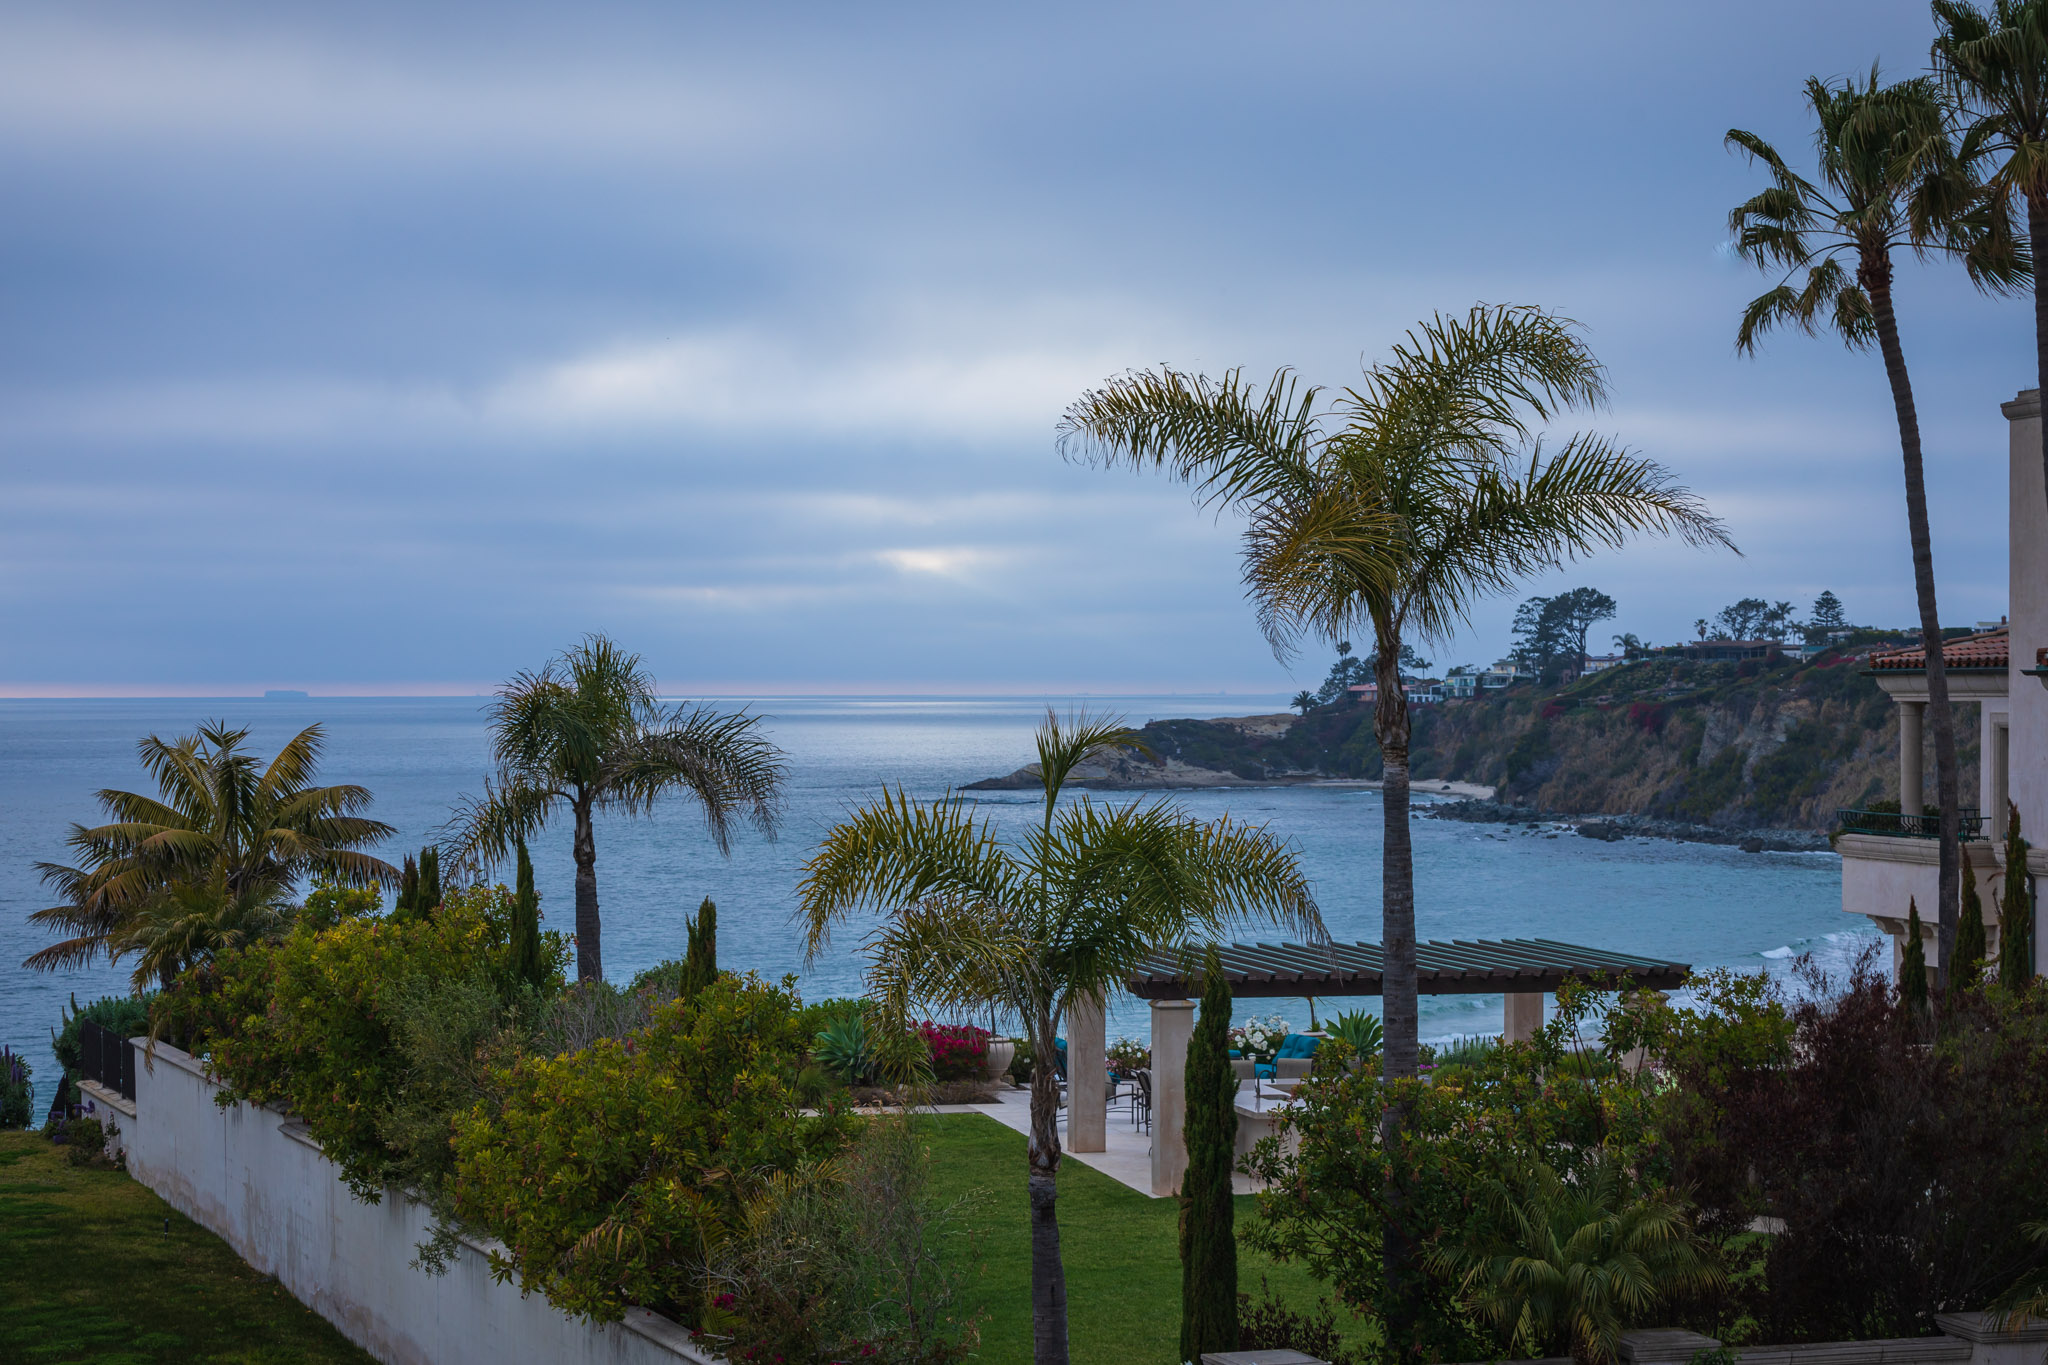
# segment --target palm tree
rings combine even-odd
[[[2008,221],[2014,196],[2024,199],[2029,259],[2038,261],[2048,254],[2048,5],[2041,0],[1994,0],[1988,11],[1963,0],[1934,0],[1932,8],[1938,31],[1932,52],[1937,73],[1967,122],[1958,156],[1966,161],[2003,156],[2003,162],[1986,180],[2000,223]],[[2048,393],[2048,289],[2037,276],[2034,280],[2037,386]],[[2048,478],[2048,422],[2043,423],[2041,452],[2044,476]]]
[[[491,712],[496,771],[481,797],[464,799],[442,834],[454,859],[481,870],[512,856],[518,843],[543,829],[566,808],[573,819],[578,979],[602,980],[601,935],[592,815],[601,810],[645,816],[664,795],[683,792],[697,799],[719,852],[729,853],[732,824],[742,817],[770,838],[775,833],[785,769],[780,751],[758,730],[759,717],[681,704],[664,709],[639,656],[627,653],[603,635],[594,633],[535,672],[523,672],[501,688]]]
[[[869,987],[895,1037],[916,1009],[1000,1010],[1016,1018],[1034,1047],[1027,1168],[1032,1235],[1034,1358],[1040,1365],[1064,1365],[1068,1358],[1066,1301],[1057,1216],[1059,1082],[1050,1063],[1064,1020],[1077,1002],[1104,1003],[1152,955],[1163,950],[1189,953],[1240,923],[1266,921],[1324,944],[1328,935],[1293,854],[1263,828],[1194,820],[1166,802],[1099,806],[1086,799],[1059,809],[1060,791],[1077,765],[1138,745],[1133,731],[1080,715],[1063,724],[1049,713],[1036,738],[1043,795],[1042,819],[1020,846],[1008,846],[960,799],[920,803],[890,792],[833,829],[807,863],[798,898],[811,958],[825,950],[835,924],[858,911],[882,912],[866,943]]]
[[[1879,346],[1891,390],[1900,436],[1915,587],[1924,643],[1940,815],[1938,933],[1942,974],[1951,959],[1959,907],[1958,760],[1939,624],[1917,409],[1898,333],[1893,298],[1893,251],[1900,248],[1959,257],[1978,287],[1999,292],[2023,279],[2023,258],[2005,225],[2009,218],[1976,191],[1966,159],[1950,144],[1935,83],[1923,77],[1884,88],[1874,67],[1867,82],[1807,80],[1806,95],[1816,120],[1820,184],[1803,178],[1762,138],[1740,129],[1727,132],[1726,143],[1767,167],[1772,184],[1730,212],[1737,249],[1762,270],[1780,273],[1779,283],[1747,305],[1738,330],[1737,350],[1752,354],[1764,334],[1781,323],[1814,335],[1829,329],[1853,349]],[[1900,793],[1908,810],[1916,808],[1919,793]]]
[[[1649,1321],[1669,1301],[1719,1286],[1724,1279],[1682,1205],[1655,1195],[1632,1195],[1627,1177],[1613,1158],[1602,1158],[1572,1182],[1540,1165],[1507,1181],[1489,1180],[1479,1188],[1480,1220],[1471,1240],[1441,1244],[1428,1258],[1437,1272],[1455,1278],[1477,1317],[1495,1327],[1511,1354],[1537,1358],[1564,1347],[1579,1365],[1607,1365],[1616,1359],[1622,1331]]]
[[[145,957],[136,982],[168,975],[215,950],[277,927],[280,904],[299,877],[316,873],[348,886],[395,885],[398,871],[360,849],[394,833],[390,826],[360,815],[373,801],[367,789],[354,785],[314,786],[312,781],[324,743],[324,730],[317,723],[296,735],[266,767],[241,747],[250,732],[216,722],[169,743],[152,734],[138,744],[141,761],[159,787],[155,797],[107,788],[97,797],[110,822],[93,828],[74,824],[67,838],[78,865],[37,863],[43,881],[61,892],[65,903],[33,913],[29,920],[69,936],[25,959],[25,967],[48,970],[91,963],[102,951],[115,961],[132,952]],[[167,925],[194,917],[216,921],[211,932],[190,923],[174,933]]]
[[[1547,459],[1529,424],[1605,399],[1604,373],[1569,321],[1530,307],[1478,307],[1464,317],[1425,323],[1334,406],[1343,425],[1326,431],[1317,388],[1302,389],[1288,370],[1276,374],[1261,395],[1234,370],[1220,382],[1167,369],[1119,377],[1070,406],[1062,422],[1062,451],[1108,464],[1160,467],[1194,486],[1205,503],[1235,505],[1247,513],[1243,575],[1269,640],[1284,659],[1304,630],[1335,640],[1366,624],[1375,633],[1375,731],[1384,761],[1383,932],[1387,1078],[1412,1077],[1418,1062],[1413,873],[1409,825],[1409,713],[1398,665],[1408,640],[1445,641],[1480,595],[1508,590],[1521,577],[1640,531],[1674,531],[1693,543],[1729,543],[1719,524],[1657,465],[1594,435],[1574,435]]]
[[[1305,690],[1300,690],[1290,702],[1290,706],[1304,716],[1317,705],[1315,695]]]

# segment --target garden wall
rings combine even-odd
[[[119,1140],[130,1174],[225,1241],[253,1267],[277,1280],[385,1365],[516,1365],[520,1362],[578,1365],[718,1365],[718,1359],[693,1347],[679,1325],[645,1310],[630,1310],[624,1323],[599,1326],[572,1317],[490,1275],[486,1244],[468,1241],[445,1275],[432,1276],[408,1265],[432,1226],[427,1210],[392,1191],[375,1206],[356,1199],[301,1125],[274,1111],[240,1102],[224,1109],[213,1102],[218,1089],[192,1057],[159,1042],[152,1067],[137,1059],[135,1103],[118,1105]]]

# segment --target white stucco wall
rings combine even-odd
[[[2010,795],[2020,814],[2024,833],[2037,848],[2048,847],[2048,691],[2041,679],[2025,676],[2020,670],[2035,668],[2037,652],[2048,645],[2048,495],[2044,495],[2039,392],[2027,389],[2002,408],[2009,421],[2010,653],[2009,694],[2010,715],[2009,756]],[[2035,933],[2036,971],[2048,975],[2048,933]]]
[[[626,1323],[598,1326],[571,1317],[511,1284],[494,1282],[481,1247],[466,1246],[446,1274],[434,1277],[407,1265],[432,1224],[424,1209],[392,1191],[376,1206],[356,1199],[302,1128],[275,1112],[242,1103],[224,1109],[213,1103],[216,1089],[192,1057],[159,1043],[152,1068],[137,1062],[135,1116],[120,1120],[129,1172],[175,1207],[219,1235],[255,1269],[272,1276],[385,1365],[680,1365],[717,1365],[717,1358],[694,1349],[679,1326],[645,1310],[630,1310]]]

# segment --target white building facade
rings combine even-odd
[[[2008,628],[1944,642],[1943,655],[1957,726],[1977,725],[1981,757],[1978,790],[1964,794],[1967,851],[1977,879],[1989,955],[1995,955],[2002,925],[1993,889],[2003,885],[2007,800],[2019,813],[2023,833],[2034,845],[2026,859],[2033,878],[2048,876],[2048,668],[2048,493],[2044,493],[2039,394],[2029,389],[2002,407],[2008,420],[2009,568],[2010,615]],[[1871,674],[1898,705],[1900,738],[1899,816],[1846,812],[1836,846],[1841,855],[1843,910],[1866,916],[1891,937],[1895,970],[1903,957],[1909,900],[1919,906],[1927,962],[1937,962],[1938,844],[1923,813],[1928,804],[1923,743],[1927,692],[1922,649],[1873,656]],[[2037,924],[2034,940],[2036,971],[2048,975],[2048,952]],[[2037,896],[2021,911],[2032,915]]]

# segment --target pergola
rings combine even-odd
[[[1543,1023],[1543,998],[1568,980],[1633,988],[1674,989],[1690,974],[1690,965],[1543,939],[1425,941],[1416,945],[1419,994],[1504,994],[1504,1039],[1527,1040]],[[1165,951],[1148,962],[1126,984],[1132,995],[1151,1001],[1153,1118],[1152,1189],[1156,1196],[1175,1192],[1184,1173],[1185,1060],[1199,985],[1189,979],[1187,956]],[[1316,947],[1292,943],[1231,944],[1220,948],[1221,966],[1235,996],[1241,998],[1358,996],[1382,994],[1384,962],[1380,944],[1362,942]],[[1104,1152],[1107,1133],[1104,1015],[1098,1006],[1072,1008],[1069,1019],[1069,1147],[1078,1152]]]

